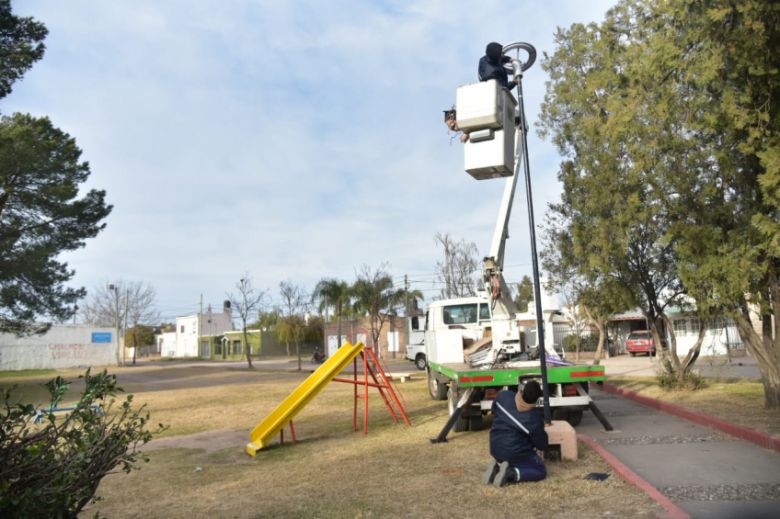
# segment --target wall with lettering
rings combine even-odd
[[[43,369],[54,369],[78,367],[117,365],[117,344],[115,330],[79,325],[54,325],[46,334],[19,338],[12,334],[0,334],[0,370]]]

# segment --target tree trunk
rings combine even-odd
[[[591,312],[587,307],[582,307],[588,319],[589,323],[595,324],[599,332],[599,337],[597,346],[592,364],[593,365],[600,365],[600,361],[603,355],[604,346],[606,338],[606,325],[607,319],[602,317],[595,318]]]
[[[594,321],[599,331],[599,335],[598,342],[592,365],[600,365],[600,361],[603,355],[604,346],[606,337],[606,327],[604,319],[598,319]]]
[[[295,346],[297,357],[298,368],[297,369],[299,372],[302,371],[302,361],[299,343],[300,342],[296,341]]]
[[[771,326],[763,326],[763,334],[759,335],[754,329],[750,320],[747,306],[743,304],[742,313],[737,315],[736,322],[741,338],[751,356],[756,359],[761,374],[765,397],[765,408],[770,409],[780,409],[780,337],[771,338]],[[767,315],[761,322],[771,321]]]
[[[678,377],[681,371],[681,364],[676,349],[676,338],[672,332],[672,341],[669,348],[665,348],[661,333],[663,328],[662,324],[668,324],[668,319],[665,314],[662,314],[652,321],[651,330],[656,348],[656,355],[660,358],[661,366],[664,372],[673,376]]]
[[[581,342],[581,338],[579,333],[577,333],[575,340],[575,363],[579,363],[580,359]]]
[[[342,343],[341,344],[342,338],[342,328],[341,315],[340,310],[337,316],[337,335],[338,333],[337,342],[337,349],[341,347]],[[327,351],[325,353],[327,356]]]
[[[243,329],[243,334],[245,346],[245,350],[246,358],[248,365],[249,368],[253,368],[250,351],[251,353],[251,347],[248,338],[248,336],[245,325]]]
[[[679,378],[680,382],[687,378],[700,354],[701,347],[704,339],[706,327],[706,323],[703,319],[699,319],[700,327],[698,334],[697,340],[693,347],[690,349],[683,362],[681,372]],[[673,340],[676,345],[676,336],[673,336]]]
[[[137,325],[134,326],[133,339],[133,352],[132,365],[136,365],[137,345]]]

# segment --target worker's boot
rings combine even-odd
[[[487,468],[483,476],[483,484],[488,485],[493,484],[494,479],[499,471],[499,464],[492,460],[490,464]]]
[[[498,464],[498,471],[494,477],[493,481],[493,485],[497,487],[504,486],[508,482],[507,479],[508,474],[513,471],[509,466],[509,462],[505,461]]]
[[[493,486],[500,487],[509,484],[520,482],[520,472],[518,468],[514,467],[510,467],[508,462],[502,462],[499,466],[498,472],[495,476],[493,482]]]

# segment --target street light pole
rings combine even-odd
[[[120,367],[122,364],[122,359],[120,339],[120,327],[119,304],[119,300],[118,287],[113,284],[109,284],[108,289],[114,294],[115,312],[115,328],[117,351],[116,349],[117,363]]]

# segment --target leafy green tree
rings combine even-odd
[[[45,25],[31,18],[27,18],[14,16],[11,10],[10,0],[0,0],[0,100],[12,91],[12,84],[21,78],[31,68],[34,63],[42,58],[45,50],[44,40],[48,33]]]
[[[375,270],[366,265],[363,265],[352,288],[355,311],[369,315],[372,339],[372,346],[376,355],[379,356],[379,338],[383,327],[388,318],[393,315],[397,315],[397,309],[405,306],[406,302],[414,298],[422,298],[422,293],[418,290],[395,289],[393,283],[392,278],[387,271],[387,264],[383,264]]]
[[[331,278],[324,278],[319,281],[315,287],[312,298],[314,300],[319,300],[319,307],[320,313],[330,306],[334,308],[337,321],[337,327],[338,341],[341,342],[342,332],[342,319],[345,309],[349,306],[351,295],[350,287],[347,282]]]
[[[128,327],[124,335],[124,343],[127,344],[132,345],[135,350],[133,357],[133,364],[135,364],[137,349],[144,346],[150,346],[155,344],[155,335],[154,328],[147,325],[139,324]]]
[[[780,334],[776,326],[780,319],[779,245],[780,136],[777,100],[780,88],[780,59],[775,51],[780,41],[780,14],[775,3],[756,0],[737,2],[722,0],[694,3],[682,0],[623,0],[610,10],[603,24],[577,25],[558,33],[559,48],[547,63],[552,79],[543,116],[543,127],[568,156],[561,169],[569,202],[586,209],[586,217],[611,219],[613,236],[604,241],[605,226],[590,226],[591,237],[575,235],[575,243],[594,242],[580,249],[594,268],[619,265],[619,252],[628,249],[638,230],[647,239],[643,256],[626,255],[635,266],[641,258],[652,258],[649,281],[672,282],[658,293],[670,301],[669,295],[688,294],[701,318],[726,313],[734,317],[749,352],[759,361],[768,407],[780,408]],[[693,349],[682,363],[677,359],[675,338],[661,305],[652,305],[653,294],[644,287],[636,297],[657,331],[665,322],[671,341],[666,367],[682,377],[695,362],[700,346]],[[651,286],[638,277],[614,276],[625,288]],[[612,259],[599,244],[608,241],[618,253]],[[608,185],[616,196],[603,193]]]
[[[57,260],[59,253],[83,247],[86,239],[96,236],[106,225],[100,222],[111,212],[111,206],[105,204],[105,192],[93,189],[80,194],[79,190],[90,174],[89,164],[80,160],[81,152],[74,139],[54,126],[47,117],[39,118],[24,114],[0,117],[0,331],[21,335],[45,332],[49,326],[33,323],[39,317],[63,321],[74,315],[77,301],[84,297],[85,289],[65,286],[75,273],[65,263]],[[12,15],[9,0],[0,0],[0,99],[11,91],[11,85],[43,55],[46,27],[30,18],[19,18]]]
[[[307,343],[317,343],[321,344],[323,340],[324,320],[319,316],[313,315],[306,319],[303,337],[303,341]]]
[[[776,2],[753,0],[734,2],[723,0],[690,4],[679,1],[653,4],[651,14],[673,22],[682,29],[663,36],[661,21],[652,20],[652,58],[656,69],[666,69],[670,107],[678,112],[671,118],[679,128],[680,140],[699,150],[680,177],[668,176],[668,190],[680,194],[669,201],[676,220],[675,233],[683,238],[678,243],[682,277],[704,312],[714,314],[724,310],[733,317],[750,354],[757,359],[764,385],[766,406],[780,409],[780,241],[780,71],[780,12]]]
[[[622,284],[607,276],[601,275],[598,269],[594,269],[586,256],[575,253],[575,244],[571,234],[572,228],[570,216],[572,212],[571,204],[551,204],[547,216],[547,224],[543,232],[542,263],[544,269],[549,275],[547,287],[564,293],[564,300],[571,319],[577,319],[576,324],[584,317],[585,322],[597,328],[599,334],[593,364],[599,364],[605,347],[607,336],[607,323],[611,315],[629,309],[632,305],[632,295]],[[575,338],[577,353],[580,348],[580,334]],[[586,221],[581,220],[579,225],[584,225]]]
[[[256,329],[266,330],[274,328],[277,324],[279,320],[279,310],[273,308],[269,310],[262,310],[258,312],[258,318],[256,322],[251,325],[252,328],[258,328]]]
[[[137,448],[150,441],[154,434],[166,429],[160,424],[154,432],[147,429],[150,417],[144,406],[137,408],[132,407],[132,395],[128,395],[118,407],[114,407],[115,397],[122,389],[118,387],[115,375],[110,375],[105,371],[93,376],[88,369],[85,375],[85,390],[73,409],[64,417],[56,417],[52,410],[61,404],[70,384],[58,376],[46,384],[50,397],[50,404],[44,408],[12,400],[12,391],[4,391],[0,398],[0,481],[0,514],[4,517],[75,517],[88,504],[96,501],[95,493],[102,478],[118,467],[126,473],[138,468],[139,461],[149,461]]]
[[[514,299],[515,307],[520,311],[528,308],[529,304],[534,301],[534,289],[532,281],[530,277],[526,275],[524,275],[520,282],[516,284],[517,294]]]

